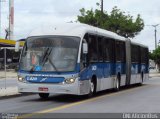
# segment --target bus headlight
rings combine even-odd
[[[74,83],[76,79],[74,78],[68,78],[70,79],[66,79],[65,82],[68,84]]]
[[[18,81],[20,82],[24,82],[25,80],[22,76],[18,76]]]

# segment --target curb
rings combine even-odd
[[[18,78],[18,76],[6,76],[6,78]],[[5,78],[5,76],[1,76],[0,78]]]
[[[159,75],[149,75],[149,77],[160,77],[160,73]]]
[[[13,98],[18,97],[25,96],[34,95],[36,94],[30,93],[23,93],[25,94],[17,93],[19,94],[8,95],[4,96],[0,96],[0,100]]]
[[[7,78],[9,79],[13,79],[14,80],[19,78],[17,77],[7,77],[6,78],[7,81]],[[0,80],[5,80],[5,77],[0,77]]]
[[[149,78],[157,78],[155,77],[159,78],[160,76],[149,76]]]

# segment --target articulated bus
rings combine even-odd
[[[50,93],[59,94],[87,95],[92,95],[97,92],[108,89],[114,89],[118,91],[122,86],[129,86],[137,83],[141,84],[148,79],[149,68],[148,53],[148,47],[131,41],[112,32],[104,30],[91,26],[83,24],[77,23],[68,23],[55,26],[45,27],[34,30],[26,40],[21,54],[18,75],[18,89],[20,93],[27,93],[25,92],[37,93],[42,98],[48,98]]]

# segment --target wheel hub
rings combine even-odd
[[[116,84],[117,89],[119,89],[119,81],[117,79]]]
[[[95,83],[91,82],[91,92],[94,92],[94,84]]]

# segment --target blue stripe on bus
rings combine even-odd
[[[77,64],[75,68],[75,71],[71,72],[59,72],[61,73],[55,72],[37,72],[39,71],[33,72],[25,71],[19,70],[19,73],[32,74],[50,75],[71,75],[79,73],[79,75],[80,79],[78,80],[86,80],[91,79],[94,74],[98,79],[111,77],[112,76],[114,75],[115,77],[119,72],[121,75],[126,74],[126,63],[112,63],[108,62],[104,63],[103,62],[101,63],[94,63],[90,64],[87,68],[80,72],[80,64]],[[148,73],[148,65],[144,64],[142,64],[132,63],[131,68],[131,74],[137,74],[142,72],[144,73]],[[57,82],[61,82],[61,79],[56,79]],[[138,68],[140,68],[140,71],[138,71]],[[50,80],[49,78],[48,80]]]
[[[145,73],[149,73],[149,65],[145,64],[141,64],[141,72]]]
[[[148,73],[149,71],[148,65],[146,64],[132,63],[131,66],[131,74],[139,74],[143,72],[144,73]]]
[[[27,76],[26,75],[25,80],[32,83],[60,83],[64,81],[64,78],[62,77],[45,77],[37,76],[35,77],[31,76]]]
[[[141,66],[137,63],[132,63],[131,66],[131,74],[136,74],[140,73],[139,70],[139,66]]]
[[[98,79],[104,78],[103,77],[107,78],[113,75],[117,75],[118,73],[123,74],[127,73],[126,72],[125,70],[126,64],[124,63],[113,63],[107,62],[109,63],[93,63],[88,67],[80,73],[80,80],[84,80],[91,79],[94,74]]]

